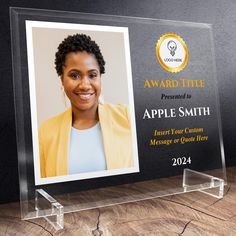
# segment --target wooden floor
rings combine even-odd
[[[128,236],[135,235],[150,236],[159,235],[164,236],[181,235],[192,236],[190,235],[209,236],[219,235],[222,236],[236,236],[236,168],[227,170],[230,176],[228,184],[225,188],[225,194],[224,198],[219,200],[199,192],[195,192],[167,197],[141,201],[79,212],[73,213],[65,214],[65,226],[63,230],[55,231],[51,225],[43,219],[20,221],[19,203],[15,203],[0,205],[0,235],[25,235],[42,236],[53,235],[84,236],[88,235],[97,236],[108,236],[113,235],[117,236],[121,235]]]

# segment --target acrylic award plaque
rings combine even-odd
[[[19,8],[10,8],[12,43],[13,74],[19,169],[21,207],[22,219],[44,217],[57,229],[63,228],[63,219],[64,213],[106,206],[192,191],[199,191],[222,199],[226,176],[225,172],[223,142],[222,138],[212,31],[211,25],[205,24],[130,17]]]

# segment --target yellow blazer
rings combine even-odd
[[[107,170],[133,167],[132,147],[131,138],[131,132],[129,114],[126,105],[113,105],[105,103],[106,104],[99,104],[98,109],[99,119],[101,127],[107,168]],[[39,129],[39,139],[40,161],[41,178],[46,177],[68,175],[68,158],[70,139],[70,134],[72,123],[72,110],[70,107],[68,110],[61,114],[45,121],[43,123]],[[93,144],[89,143],[87,148],[92,148]]]

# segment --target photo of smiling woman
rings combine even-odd
[[[40,125],[39,132],[40,172],[41,178],[76,174],[133,167],[131,132],[129,113],[127,105],[104,103],[100,101],[102,76],[105,72],[105,62],[101,51],[96,42],[87,35],[83,34],[74,34],[67,37],[61,42],[55,56],[55,66],[57,74],[60,78],[63,89],[70,102],[71,107],[64,112],[45,121]]]

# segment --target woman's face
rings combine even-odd
[[[98,101],[101,91],[101,80],[99,66],[95,56],[84,51],[85,52],[73,52],[66,54],[65,65],[63,69],[62,79],[62,83],[64,87],[65,92],[67,96],[70,100],[72,107],[82,111],[97,109]]]

